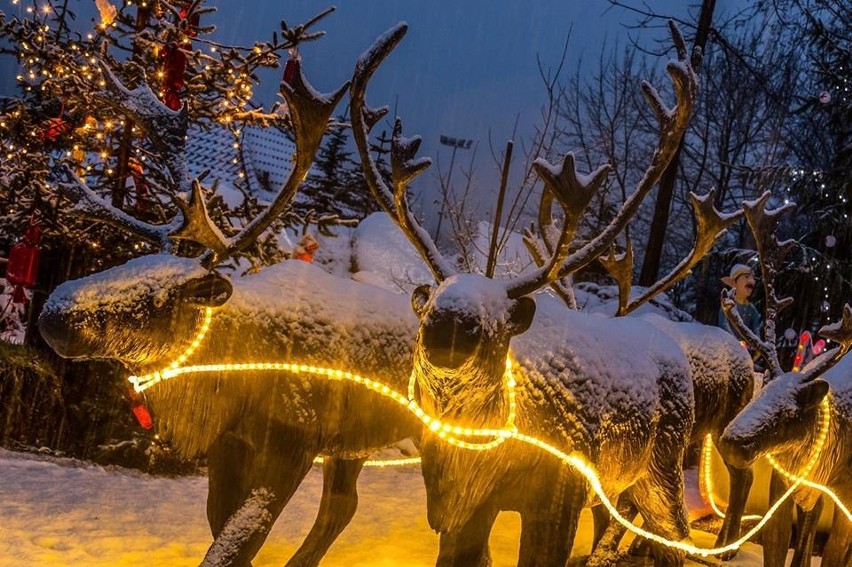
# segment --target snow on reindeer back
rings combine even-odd
[[[567,385],[573,396],[588,415],[599,415],[597,407],[619,401],[623,405],[656,405],[661,397],[658,382],[661,366],[676,369],[684,368],[687,364],[683,353],[669,336],[643,320],[631,317],[615,319],[570,310],[558,299],[547,294],[540,294],[536,297],[537,311],[532,327],[526,332],[513,338],[511,345],[517,360],[529,371],[534,373],[531,377],[539,383],[551,382],[556,392]]]
[[[416,320],[407,297],[389,292],[383,289],[329,274],[320,267],[297,260],[288,260],[279,264],[265,268],[258,273],[234,279],[234,295],[225,306],[230,313],[241,312],[246,316],[255,317],[264,316],[291,320],[326,321],[340,328],[357,329],[361,332],[393,329],[413,336],[416,329]]]
[[[171,289],[194,278],[205,276],[207,272],[196,259],[180,257],[166,254],[152,254],[133,259],[119,266],[97,273],[62,283],[51,294],[44,307],[44,312],[63,311],[70,309],[92,310],[96,309],[109,312],[125,311],[141,303],[142,299],[163,290]]]

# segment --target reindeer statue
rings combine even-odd
[[[852,307],[845,305],[841,322],[821,328],[820,335],[841,345],[814,361],[801,372],[782,373],[775,346],[775,320],[778,312],[792,302],[792,298],[778,299],[775,288],[775,275],[791,242],[778,243],[775,232],[780,217],[792,204],[773,210],[765,210],[770,195],[766,193],[760,199],[744,204],[745,215],[757,242],[766,298],[764,338],[758,337],[746,328],[733,306],[733,300],[723,296],[722,305],[733,327],[764,359],[768,368],[767,383],[755,398],[727,427],[719,440],[718,448],[726,462],[744,469],[763,456],[771,456],[784,470],[796,473],[805,469],[813,449],[817,445],[821,405],[826,399],[830,404],[830,424],[819,458],[805,480],[829,487],[847,504],[852,498],[851,470],[852,454],[852,364],[840,361],[852,346]],[[792,566],[802,567],[810,563],[817,521],[823,505],[820,492],[807,484],[794,492],[793,499],[803,511]],[[785,563],[791,532],[792,503],[780,510],[764,530],[764,567],[781,567]],[[849,565],[852,560],[852,525],[848,516],[836,507],[834,525],[823,555],[823,565]],[[771,495],[773,499],[783,492],[780,482],[793,483],[790,479],[773,475]]]
[[[382,208],[389,212],[426,261],[439,283],[437,288],[422,286],[413,293],[412,304],[421,321],[414,354],[414,384],[425,412],[464,427],[493,428],[507,425],[566,450],[583,454],[597,470],[608,496],[628,492],[645,518],[647,529],[676,541],[688,536],[681,465],[693,418],[692,388],[687,361],[675,343],[655,327],[639,320],[608,320],[558,308],[538,311],[530,294],[600,255],[625,226],[669,162],[687,126],[696,96],[697,80],[680,33],[671,25],[679,60],[667,65],[676,90],[677,106],[669,110],[649,84],[642,86],[661,124],[661,141],[636,191],[628,198],[610,226],[578,251],[569,255],[569,245],[581,214],[608,174],[607,165],[586,176],[577,173],[570,153],[559,167],[538,159],[535,169],[565,211],[563,228],[546,266],[510,281],[497,281],[475,274],[456,274],[408,208],[406,190],[413,178],[429,166],[429,159],[415,159],[419,138],[403,139],[401,122],[396,120],[391,153],[393,191],[386,185],[370,156],[367,133],[386,111],[367,107],[364,96],[369,78],[407,32],[402,24],[383,35],[357,64],[350,95],[352,128],[368,184]],[[518,510],[522,524],[519,565],[564,565],[571,550],[581,508],[592,502],[585,479],[534,448],[511,439],[487,452],[451,446],[426,430],[421,444],[429,523],[442,536],[438,565],[472,566],[488,563],[487,539],[499,510]],[[682,553],[661,547],[656,549],[658,565],[682,565]],[[515,391],[504,375],[511,344],[511,363],[517,382]]]
[[[688,358],[693,383],[695,421],[692,429],[691,444],[701,445],[709,434],[715,443],[725,428],[752,398],[754,387],[754,373],[750,356],[734,337],[718,328],[694,323],[676,323],[662,317],[650,315],[644,318],[672,337]],[[626,316],[688,275],[730,225],[743,216],[741,210],[731,214],[722,214],[713,207],[715,191],[711,190],[706,196],[690,195],[696,223],[696,243],[689,255],[668,274],[635,298],[631,299],[633,264],[632,247],[628,239],[624,255],[616,256],[613,252],[599,259],[616,281],[619,289],[619,304],[617,316]],[[741,521],[752,482],[752,469],[729,466],[730,484],[729,506],[715,545],[722,548],[738,539]],[[525,232],[524,241],[536,263],[541,266],[547,253],[554,248],[551,214],[553,196],[545,192],[541,199],[537,237],[531,230]],[[623,535],[623,528],[618,526],[604,536],[603,526],[608,522],[608,512],[600,505],[593,509],[595,516],[597,549],[599,537],[605,539],[590,561],[591,565],[597,564],[597,556],[610,557]],[[550,284],[570,309],[576,309],[569,275]],[[631,513],[636,514],[629,501],[621,504]],[[731,558],[736,552],[727,552],[722,558]]]
[[[201,257],[189,258],[163,253],[138,258],[112,269],[60,285],[49,298],[38,321],[42,335],[58,354],[71,358],[120,360],[139,374],[166,368],[190,349],[193,364],[289,361],[360,372],[403,391],[411,368],[411,350],[418,326],[405,298],[378,288],[334,277],[307,263],[292,260],[231,282],[212,269],[252,242],[286,209],[310,167],[330,117],[347,85],[326,96],[314,91],[299,71],[291,82],[283,82],[280,90],[289,107],[296,147],[292,170],[273,203],[238,234],[226,239],[208,217],[198,182],[190,182],[183,156],[187,109],[172,112],[144,83],[130,91],[105,67],[109,91],[97,96],[141,125],[152,142],[165,148],[174,193],[192,193],[188,204],[176,196],[181,212],[169,225],[146,224],[101,201],[69,168],[62,173],[64,189],[76,199],[80,210],[169,250],[172,239],[184,237],[208,248]],[[260,548],[274,522],[319,455],[325,456],[323,493],[318,516],[306,540],[286,565],[315,567],[354,514],[357,504],[356,480],[368,454],[402,439],[420,436],[420,423],[400,407],[348,382],[303,379],[277,370],[187,376],[158,384],[147,392],[163,435],[187,456],[207,452],[209,476],[207,515],[214,538],[203,565],[247,566]],[[194,343],[209,308],[213,314],[203,341]]]

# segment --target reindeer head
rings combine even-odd
[[[185,162],[183,147],[186,131],[185,109],[174,111],[165,106],[144,82],[131,91],[104,66],[110,91],[97,96],[130,117],[168,157],[166,165],[172,186],[163,192],[173,195],[180,212],[169,224],[160,225],[148,224],[132,217],[102,200],[67,166],[59,172],[61,189],[77,202],[77,208],[82,214],[125,230],[169,252],[174,240],[189,240],[206,247],[206,252],[194,259],[163,253],[135,259],[123,265],[59,286],[50,297],[39,320],[39,328],[46,341],[62,356],[77,358],[113,358],[137,365],[157,364],[164,358],[181,351],[191,342],[206,307],[217,307],[226,302],[232,291],[231,283],[213,270],[219,264],[250,245],[286,210],[310,168],[330,117],[348,85],[329,95],[318,94],[305,80],[300,70],[292,82],[281,84],[281,93],[287,102],[295,139],[296,151],[289,176],[268,208],[236,234],[227,239],[209,219],[198,180],[190,181]],[[187,202],[180,195],[191,196]]]
[[[194,259],[164,254],[158,254],[131,260],[125,264],[97,274],[62,284],[52,293],[39,318],[39,328],[43,338],[61,356],[68,358],[111,358],[133,365],[166,358],[184,344],[178,339],[188,336],[187,329],[194,329],[200,322],[204,307],[217,307],[227,301],[233,291],[230,282],[219,274],[207,271]]]
[[[817,358],[801,372],[791,372],[773,379],[761,391],[726,428],[717,445],[720,452],[726,460],[736,466],[747,467],[759,458],[771,453],[780,453],[791,449],[807,452],[810,448],[812,438],[816,431],[820,404],[829,392],[829,383],[820,379],[829,369],[840,361],[852,347],[852,308],[848,304],[844,306],[841,321],[824,327],[819,332],[823,337],[838,342],[839,346]]]
[[[829,391],[829,383],[805,374],[788,373],[770,382],[726,428],[717,445],[726,462],[741,468],[746,468],[763,456],[784,451],[791,448],[800,448],[804,441],[816,432],[820,403]]]
[[[371,158],[367,133],[388,110],[368,108],[365,101],[366,86],[373,73],[406,33],[406,25],[398,25],[379,38],[373,48],[358,61],[350,94],[352,127],[368,186],[379,203],[411,241],[433,273],[438,287],[421,286],[413,293],[412,304],[421,321],[415,352],[414,368],[421,404],[426,412],[445,421],[467,427],[500,428],[507,419],[508,397],[504,382],[505,365],[511,338],[527,330],[533,322],[536,306],[530,295],[554,280],[581,268],[603,252],[628,222],[661,175],[676,150],[690,117],[698,83],[687,56],[685,44],[675,28],[671,27],[680,60],[669,64],[679,104],[668,109],[650,84],[642,87],[661,124],[660,146],[635,193],[626,202],[606,231],[569,256],[570,244],[583,211],[605,181],[610,168],[607,164],[586,175],[577,172],[573,155],[568,153],[556,166],[540,158],[533,165],[547,192],[558,201],[564,212],[563,228],[548,246],[548,259],[536,270],[507,281],[496,281],[477,274],[457,274],[408,208],[407,186],[432,163],[426,158],[415,158],[421,138],[403,138],[401,119],[395,121],[391,150],[392,188],[387,185]],[[423,441],[424,475],[426,479],[430,524],[443,532],[463,524],[494,488],[487,471],[496,471],[496,464],[481,465],[496,458],[493,453],[475,455],[455,449],[428,435]]]

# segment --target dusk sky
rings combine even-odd
[[[594,73],[602,45],[625,44],[633,37],[649,44],[667,39],[664,28],[639,32],[624,27],[636,22],[636,15],[601,0],[464,0],[340,0],[335,11],[316,27],[327,32],[326,37],[302,47],[304,72],[318,90],[328,92],[350,78],[355,60],[382,33],[402,20],[409,24],[409,33],[380,70],[368,90],[368,101],[372,106],[396,105],[407,135],[420,134],[424,140],[420,155],[432,157],[436,162],[419,184],[437,187],[438,160],[445,175],[449,167],[451,148],[438,145],[439,135],[473,139],[477,150],[476,176],[481,192],[495,194],[500,173],[490,157],[489,134],[497,151],[501,153],[518,116],[519,132],[514,141],[519,144],[529,137],[545,98],[536,63],[537,53],[546,67],[557,66],[566,36],[572,30],[564,76],[574,73],[581,60],[584,73]],[[219,12],[204,19],[217,25],[216,40],[245,44],[253,40],[270,38],[282,18],[295,26],[332,4],[316,0],[254,1],[224,0],[207,4],[218,6]],[[694,21],[695,3],[678,0],[656,0],[649,3],[654,10]],[[274,101],[280,70],[264,76],[256,97],[263,102]],[[81,0],[76,3],[81,22],[89,21],[94,13],[94,0]],[[7,93],[16,71],[8,60],[0,64],[3,89]],[[456,160],[453,185],[461,182],[460,168],[468,163],[472,150],[459,150]],[[715,13],[721,16],[744,4],[741,0],[719,0]],[[3,0],[5,11],[12,13],[20,9]],[[521,148],[516,145],[515,156],[520,156]]]

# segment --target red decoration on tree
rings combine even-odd
[[[48,119],[40,125],[39,136],[40,140],[44,142],[48,141],[50,142],[55,141],[61,136],[72,130],[72,124],[64,119],[64,102],[62,102],[58,117]]]
[[[194,11],[187,21],[187,17],[189,13],[189,9],[192,3],[191,1],[185,1],[181,3],[181,7],[179,13],[179,27],[185,27],[184,31],[186,35],[193,38],[197,36],[199,24],[200,24],[200,14],[196,11]]]
[[[37,225],[31,220],[22,240],[11,247],[6,276],[7,281],[12,285],[31,287],[36,284],[40,254],[39,244],[41,231]]]
[[[60,116],[61,117],[52,118],[43,123],[39,135],[40,140],[44,142],[53,142],[63,135],[71,131],[72,127],[70,123]]]
[[[186,55],[176,43],[170,43],[165,47],[164,54],[164,73],[163,88],[164,94],[163,101],[166,106],[173,110],[179,110],[182,105],[180,94],[185,87],[185,75],[187,63],[187,59]]]
[[[138,160],[131,158],[128,163],[129,174],[132,180],[136,193],[135,208],[139,211],[147,211],[148,207],[148,186],[143,174],[144,172],[142,165]]]
[[[282,81],[292,86],[296,75],[300,70],[300,56],[296,48],[290,48],[290,58],[286,61],[283,74]]]

